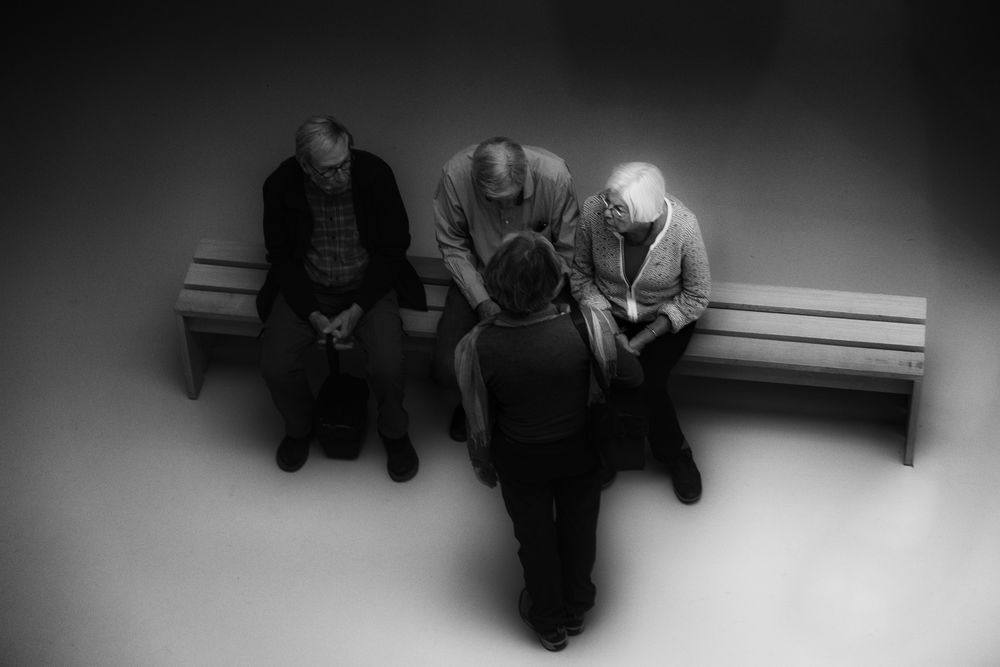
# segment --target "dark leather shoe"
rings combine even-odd
[[[405,482],[413,478],[417,473],[419,465],[419,460],[416,452],[408,436],[407,434],[399,438],[381,437],[387,452],[387,472],[392,480],[398,482]]]
[[[702,482],[700,473],[694,461],[691,449],[685,447],[667,463],[676,497],[684,504],[691,504],[696,502],[700,499],[702,492]]]
[[[460,403],[454,410],[451,419],[449,427],[449,435],[454,441],[464,442],[468,440],[466,414],[463,407]]]
[[[577,636],[583,633],[585,626],[585,619],[583,615],[570,615],[565,625],[565,631],[568,636]]]
[[[281,442],[276,453],[276,461],[279,468],[284,471],[289,472],[295,472],[301,468],[308,458],[310,445],[310,438],[293,438],[289,436],[285,436]]]
[[[548,631],[543,632],[537,629],[530,618],[530,613],[532,602],[530,595],[526,589],[522,589],[519,597],[518,606],[519,614],[526,625],[533,630],[544,648],[549,651],[556,652],[565,649],[568,644],[568,633],[565,627],[560,626]],[[582,633],[582,620],[580,630]]]

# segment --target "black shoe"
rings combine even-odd
[[[694,461],[692,452],[689,447],[685,447],[667,463],[675,494],[680,501],[685,504],[691,504],[696,502],[700,499],[702,492],[702,482],[700,473]]]
[[[281,442],[276,454],[276,461],[279,468],[287,472],[295,472],[301,468],[308,458],[310,445],[310,439],[308,436],[304,438],[293,438],[287,435]]]
[[[466,414],[462,405],[458,404],[454,410],[451,419],[449,427],[449,435],[454,441],[464,442],[468,440],[467,429]]]
[[[581,615],[571,615],[565,626],[566,634],[569,636],[577,636],[583,633],[585,628],[584,617],[581,613]]]
[[[531,599],[526,589],[522,589],[519,599],[518,606],[519,613],[525,624],[535,632],[542,645],[546,650],[555,652],[563,650],[568,645],[567,630],[561,626],[549,632],[541,632],[536,629],[529,617],[531,606]]]
[[[413,478],[417,473],[419,465],[417,454],[408,436],[404,435],[399,438],[393,438],[381,437],[387,452],[387,471],[392,480],[398,482],[405,482]]]

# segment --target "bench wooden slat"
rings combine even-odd
[[[789,341],[780,341],[708,334],[704,333],[694,335],[684,356],[696,362],[757,366],[818,373],[856,375],[917,380],[923,376],[924,353],[893,350],[880,350]]]
[[[175,312],[186,317],[214,317],[218,319],[223,319],[250,322],[260,324],[256,311],[254,294],[225,293],[202,290],[182,289],[175,304]]]
[[[444,310],[448,287],[443,285],[425,284],[424,286],[427,302],[428,310]]]
[[[265,259],[265,248],[263,244],[209,239],[204,239],[199,242],[194,255],[194,263],[199,264],[265,269],[269,266]],[[443,261],[438,257],[407,256],[409,261],[425,284],[430,285],[448,285],[451,280],[451,275],[444,266]]]
[[[175,304],[175,312],[184,317],[189,318],[194,322],[200,319],[207,320],[213,319],[244,323],[258,327],[261,326],[256,310],[254,294],[227,293],[196,289],[182,289]],[[441,310],[418,311],[401,307],[400,312],[404,330],[409,334],[420,337],[432,337],[435,333]],[[211,331],[215,333],[231,333],[227,331],[217,331],[196,323],[191,329],[195,331]],[[243,335],[256,335],[255,332]]]
[[[257,268],[246,268],[237,266],[204,264],[191,264],[184,280],[184,288],[218,292],[231,292],[243,294],[256,294],[264,282],[266,275],[266,270]]]
[[[721,282],[712,284],[711,295],[711,304],[715,307],[851,318],[916,323],[924,323],[926,319],[926,299],[922,297],[899,296],[801,288],[728,283]]]
[[[269,265],[265,260],[265,246],[261,243],[254,243],[208,239],[202,239],[196,248],[194,255],[194,262],[198,263],[228,266],[237,266],[266,269]]]
[[[802,288],[717,282],[713,283],[711,301],[713,307],[804,314],[884,321],[922,323],[926,322],[926,299],[922,297],[900,296]],[[256,268],[266,268],[264,244],[257,243],[201,239],[194,254],[195,263]],[[410,256],[409,260],[425,283],[432,285],[447,285],[450,281],[450,275],[440,258]]]
[[[896,350],[920,351],[924,349],[925,326],[919,324],[811,316],[781,313],[725,309],[710,307],[698,321],[696,332],[772,339]]]
[[[201,264],[191,264],[184,280],[184,288],[189,289],[216,292],[230,292],[242,294],[257,294],[266,276],[266,270],[229,265]],[[429,310],[443,310],[448,288],[443,285],[424,285]]]
[[[798,369],[794,370],[753,366],[701,362],[690,359],[685,356],[676,365],[673,372],[679,375],[687,375],[753,382],[761,382],[868,391],[904,395],[910,395],[915,384],[910,380],[876,377],[864,375],[840,375],[823,372],[811,372]]]
[[[408,260],[422,280],[427,285],[438,285],[447,286],[451,283],[452,277],[444,265],[443,260],[439,257],[408,256]]]

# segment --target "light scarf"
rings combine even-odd
[[[534,320],[521,324],[506,322],[498,323],[495,318],[479,322],[457,345],[455,353],[455,368],[467,420],[468,436],[467,446],[470,458],[474,464],[485,464],[491,462],[490,449],[493,424],[489,409],[489,398],[478,359],[477,345],[479,336],[488,326],[527,326],[544,320]],[[616,328],[609,311],[581,307],[581,313],[586,324],[592,353],[603,376],[604,386],[608,386],[617,373],[617,351],[614,339]],[[594,375],[592,365],[590,388],[590,403],[604,401],[604,395],[600,388],[601,384]],[[556,316],[568,314],[570,308],[565,304],[558,304],[559,312]]]

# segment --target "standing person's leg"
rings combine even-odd
[[[667,466],[672,478],[675,493],[682,502],[691,503],[699,500],[702,490],[701,476],[693,459],[691,448],[680,426],[675,407],[669,393],[669,380],[671,372],[685,352],[695,329],[695,322],[674,333],[664,334],[644,348],[639,358],[644,372],[644,380],[641,390],[646,404],[649,417],[649,438],[651,450],[655,458]]]
[[[277,452],[277,463],[282,469],[291,472],[299,469],[308,457],[309,445],[313,424],[314,397],[308,384],[304,361],[306,349],[317,341],[316,334],[311,324],[297,316],[287,304],[283,296],[278,294],[262,333],[260,366],[262,375],[271,394],[274,403],[285,424],[285,436]]]
[[[596,558],[597,530],[601,491],[601,475],[598,467],[592,471],[581,475],[556,480],[554,489],[556,514],[556,522],[563,576],[562,581],[563,598],[567,615],[566,627],[568,634],[575,635],[583,631],[584,614],[593,607],[597,590],[591,577]]]
[[[404,395],[403,334],[402,325],[395,291],[390,291],[387,295],[374,304],[363,316],[355,330],[355,336],[367,354],[367,376],[378,407],[377,429],[386,447],[388,455],[387,467],[391,478],[396,481],[407,481],[417,473],[418,459],[408,435],[409,418],[403,404]]]
[[[458,387],[455,369],[454,353],[458,343],[478,322],[478,316],[455,284],[451,283],[447,293],[445,305],[437,327],[432,374],[437,382],[450,389],[457,395]],[[457,397],[458,403],[453,412],[449,429],[450,436],[455,440],[464,442],[467,438],[465,414],[460,401]]]
[[[561,586],[562,576],[558,548],[558,541],[553,513],[553,492],[550,484],[546,482],[531,483],[505,477],[501,470],[500,485],[506,509],[513,523],[515,537],[519,543],[518,556],[522,566],[525,587],[530,600],[530,608],[526,610],[526,620],[541,635],[556,631],[565,622],[565,611]]]

